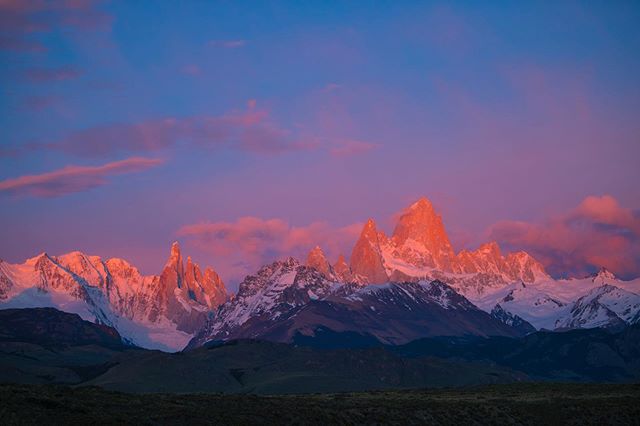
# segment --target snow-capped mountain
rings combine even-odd
[[[497,307],[504,312],[512,316],[517,316],[532,325],[537,329],[546,329],[551,330],[555,328],[555,324],[558,319],[566,313],[568,303],[553,297],[547,293],[540,290],[532,284],[525,284],[520,282],[506,286],[499,290],[476,300],[475,303],[481,308],[487,311],[492,311]]]
[[[263,338],[280,341],[291,341],[296,334],[313,335],[317,329],[329,329],[335,332],[350,331],[369,334],[384,342],[395,343],[429,335],[492,334],[526,334],[536,330],[598,326],[593,319],[579,319],[589,313],[578,308],[578,300],[591,290],[609,281],[625,285],[606,270],[582,280],[555,280],[545,273],[543,266],[524,251],[503,255],[495,242],[485,244],[473,251],[454,252],[441,219],[427,199],[423,198],[412,205],[401,215],[391,237],[378,230],[372,218],[367,221],[353,249],[349,265],[342,255],[332,266],[319,246],[310,251],[305,266],[291,258],[265,267],[241,284],[236,298],[223,305],[190,344],[192,348],[211,340],[224,340],[238,338]],[[622,323],[630,323],[640,315],[634,296],[622,297],[620,292],[608,292],[598,298],[598,303],[615,315],[624,312]],[[438,291],[448,295],[447,304],[439,303]],[[617,305],[606,303],[615,293]],[[502,323],[506,328],[495,327],[496,322]]]
[[[219,340],[237,337],[256,337],[260,335],[262,329],[267,328],[271,322],[310,302],[325,297],[333,290],[342,285],[331,281],[319,271],[312,267],[303,265],[293,258],[289,258],[263,267],[254,275],[248,276],[240,285],[235,297],[220,307],[216,314],[196,336],[190,346],[198,345],[210,340]]]
[[[333,269],[326,269],[327,262],[320,262],[324,272],[290,258],[264,267],[255,275],[246,278],[239,288],[237,296],[219,308],[216,314],[188,345],[191,349],[212,340],[225,340],[241,338],[257,338],[287,342],[292,341],[297,334],[312,335],[319,329],[329,329],[335,332],[350,331],[372,335],[382,342],[394,344],[404,343],[420,337],[447,335],[514,336],[520,334],[517,330],[495,319],[475,306],[452,288],[438,281],[426,281],[364,285],[356,282],[342,283],[329,279],[328,275],[334,274]],[[313,249],[308,262],[315,263],[324,257],[318,249]]]
[[[160,276],[144,276],[133,266],[124,260],[116,258],[104,260],[97,256],[89,256],[77,251],[56,257],[43,253],[20,264],[10,264],[0,260],[0,308],[45,307],[55,307],[63,311],[79,314],[84,319],[115,327],[128,342],[144,347],[174,350],[180,349],[205,322],[211,311],[227,299],[225,286],[213,269],[207,268],[203,274],[197,264],[188,259],[185,268],[178,243],[173,243],[171,254]]]
[[[618,279],[609,271],[604,268],[596,274],[583,279],[555,280],[546,273],[543,266],[527,253],[522,251],[503,255],[497,243],[493,242],[487,243],[472,251],[465,250],[455,253],[447,235],[441,218],[426,198],[422,198],[403,211],[390,238],[376,228],[375,222],[371,219],[366,223],[352,253],[350,267],[353,279],[361,283],[376,283],[414,281],[422,279],[439,280],[448,284],[481,308],[511,325],[523,321],[538,329],[555,329],[559,327],[587,327],[591,320],[572,318],[572,309],[577,301],[592,289],[608,283],[631,292],[640,293],[640,280],[625,282]],[[619,318],[626,323],[630,323],[629,317],[640,318],[640,308],[630,301],[634,297],[628,297],[623,301],[618,299],[617,304],[628,311],[625,318]],[[603,304],[604,308],[618,314],[609,305]]]
[[[367,283],[377,283],[409,281],[420,279],[437,279],[447,283],[466,296],[470,297],[484,294],[492,288],[499,288],[516,281],[528,283],[538,282],[549,278],[542,265],[525,252],[510,253],[503,257],[497,243],[493,242],[485,244],[473,252],[465,250],[455,254],[445,230],[441,217],[435,211],[431,203],[425,198],[421,198],[402,214],[391,237],[387,237],[382,231],[377,230],[375,222],[370,218],[365,225],[351,255],[351,269],[359,281]]]
[[[454,252],[441,219],[427,199],[422,198],[403,212],[390,238],[378,230],[374,221],[368,220],[354,246],[349,262],[341,254],[334,264],[329,261],[319,246],[311,250],[304,264],[290,258],[267,265],[243,281],[234,297],[229,299],[223,282],[213,268],[202,270],[190,258],[184,259],[176,242],[160,275],[144,276],[133,266],[121,259],[106,259],[75,252],[56,257],[44,253],[21,264],[0,263],[0,308],[53,307],[117,329],[124,339],[143,347],[173,350],[201,345],[208,341],[241,338],[262,338],[279,341],[292,341],[296,335],[313,335],[318,330],[364,333],[386,343],[403,343],[416,338],[441,335],[523,335],[538,329],[617,327],[640,322],[640,279],[624,282],[605,269],[587,278],[556,280],[547,275],[542,265],[525,252],[503,254],[495,242],[484,244],[476,250]]]
[[[505,311],[499,303],[491,311],[491,316],[506,324],[515,328],[522,332],[524,334],[528,334],[536,331],[536,328],[527,321],[515,314]]]
[[[539,329],[553,330],[559,329],[608,327],[617,328],[626,324],[633,324],[640,320],[640,279],[625,281],[619,279],[609,271],[603,268],[600,272],[582,279],[556,280],[549,280],[531,284],[515,283],[489,293],[472,301],[487,312],[499,305],[500,309],[511,315],[517,315]]]
[[[605,283],[600,287],[595,288],[585,295],[576,300],[572,305],[568,314],[557,320],[556,329],[577,328],[612,328],[617,329],[637,322],[640,309],[640,295],[626,291],[622,289]]]

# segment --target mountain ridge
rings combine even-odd
[[[373,218],[365,223],[348,262],[341,253],[333,265],[319,245],[310,250],[304,263],[290,257],[265,265],[254,274],[246,277],[233,297],[228,294],[223,281],[214,269],[208,267],[203,270],[188,256],[184,259],[179,243],[172,244],[168,259],[159,275],[146,276],[125,260],[117,258],[104,259],[77,251],[58,256],[43,253],[15,266],[0,260],[0,308],[51,306],[79,314],[82,318],[115,327],[126,341],[145,347],[174,350],[201,345],[210,339],[257,338],[265,337],[278,341],[289,341],[297,332],[309,335],[324,328],[339,332],[370,333],[385,342],[396,343],[439,333],[487,335],[488,329],[498,334],[523,334],[542,329],[584,328],[606,326],[607,321],[596,321],[600,313],[611,320],[611,327],[622,327],[640,320],[640,304],[636,302],[640,288],[640,280],[624,282],[606,269],[583,279],[554,280],[534,258],[522,251],[504,254],[496,242],[485,243],[475,250],[462,250],[456,254],[448,238],[442,218],[426,198],[420,198],[401,214],[390,237],[378,229]],[[443,286],[468,302],[467,316],[475,315],[480,325],[458,318],[431,296],[425,296],[426,288],[443,290]],[[607,285],[616,287],[580,308],[579,303],[592,290]],[[413,317],[413,307],[420,312],[421,318]],[[443,324],[444,319],[451,321],[450,328]]]
[[[446,281],[464,294],[476,293],[481,295],[487,288],[499,286],[515,281],[531,283],[550,278],[542,265],[526,252],[520,251],[503,255],[498,244],[494,242],[485,243],[475,250],[462,250],[456,254],[450,242],[441,217],[428,199],[422,197],[402,213],[390,238],[378,230],[373,219],[367,221],[353,249],[350,266],[360,281],[378,284],[391,281],[397,282],[420,279],[437,279]]]
[[[214,270],[208,267],[203,275],[198,265],[188,259],[186,269],[182,258],[179,245],[174,243],[168,260],[160,275],[144,276],[133,266],[125,260],[118,258],[103,259],[76,251],[57,256],[42,253],[19,264],[0,263],[0,307],[57,307],[64,311],[79,314],[82,318],[117,328],[126,340],[142,346],[176,350],[184,346],[190,337],[206,320],[210,312],[228,298],[224,284]]]

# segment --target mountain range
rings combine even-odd
[[[184,346],[195,332],[201,328],[215,309],[229,298],[224,283],[211,267],[203,270],[188,257],[185,265],[178,242],[171,246],[170,255],[160,275],[144,276],[133,266],[124,260],[116,258],[104,260],[97,256],[89,256],[79,252],[73,252],[60,256],[53,256],[43,253],[20,264],[13,265],[0,260],[0,308],[54,307],[64,311],[79,314],[82,318],[116,328],[128,343],[143,347],[167,350],[177,350]]]
[[[304,262],[289,257],[269,264],[242,280],[235,295],[231,296],[213,268],[203,270],[188,257],[185,264],[178,242],[172,245],[168,261],[159,275],[145,276],[123,259],[106,259],[75,252],[56,257],[44,253],[17,265],[0,261],[0,308],[54,307],[66,312],[77,313],[84,319],[116,328],[126,344],[171,351],[197,348],[209,342],[249,338],[285,342],[316,336],[319,332],[350,333],[385,344],[400,345],[417,339],[441,336],[518,337],[540,330],[564,330],[580,328],[604,328],[618,330],[640,321],[640,279],[624,282],[605,269],[589,277],[557,280],[548,275],[542,265],[526,252],[503,253],[496,242],[485,243],[475,250],[454,251],[440,216],[426,198],[421,198],[401,213],[391,237],[379,230],[372,218],[366,222],[348,260],[341,254],[335,262],[329,261],[319,246],[311,250]]]
[[[292,344],[247,339],[210,343],[189,351],[174,353],[143,349],[124,344],[114,328],[83,320],[76,314],[65,313],[53,308],[0,309],[0,383],[56,384],[77,385],[84,391],[91,390],[85,386],[97,386],[109,390],[146,393],[194,393],[213,392],[262,394],[344,392],[488,384],[555,381],[636,383],[640,376],[640,325],[631,325],[617,332],[600,329],[576,330],[565,332],[535,332],[523,337],[435,337],[419,339],[403,345],[385,345],[352,332],[334,332],[325,328],[318,336],[298,336]]]
[[[454,287],[466,295],[483,294],[492,289],[517,281],[528,283],[549,279],[542,265],[525,252],[510,253],[503,257],[497,242],[492,242],[484,244],[474,251],[463,250],[456,254],[452,247],[440,216],[426,198],[421,198],[402,213],[391,236],[387,237],[383,232],[378,230],[373,219],[367,221],[355,246],[351,255],[351,271],[359,281],[374,284],[393,282],[411,281],[417,279],[439,279]]]

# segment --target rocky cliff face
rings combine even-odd
[[[330,282],[319,271],[307,266],[302,266],[292,258],[263,267],[255,276],[248,277],[241,285],[237,297],[221,307],[217,313],[189,344],[187,349],[192,349],[211,341],[251,338],[285,342],[290,342],[300,335],[313,337],[318,330],[329,330],[340,333],[350,332],[372,336],[380,342],[391,344],[400,344],[422,337],[467,335],[490,336],[494,335],[517,336],[519,331],[482,311],[446,284],[437,281],[429,282],[422,281],[365,286]]]
[[[89,256],[77,251],[55,257],[44,253],[17,265],[0,262],[0,307],[55,307],[65,311],[77,313],[86,319],[117,328],[125,340],[148,347],[155,347],[156,341],[164,349],[180,349],[197,329],[203,325],[212,311],[227,300],[227,293],[223,282],[213,269],[207,268],[203,274],[198,266],[188,258],[185,266],[179,245],[174,242],[168,261],[159,276],[144,276],[133,266],[124,260],[116,258],[104,260],[97,256]]]
[[[355,245],[350,258],[350,267],[352,272],[363,281],[374,284],[384,283],[389,281],[389,277],[386,270],[382,255],[381,242],[386,242],[387,238],[383,234],[378,232],[374,220],[370,218],[365,225],[358,240]]]
[[[327,259],[324,253],[320,247],[317,246],[309,252],[306,262],[306,266],[311,267],[315,269],[319,272],[323,274],[327,279],[336,279],[336,274],[333,268]]]
[[[481,293],[488,287],[501,286],[509,282],[520,281],[529,283],[548,278],[542,265],[525,252],[510,253],[504,256],[496,242],[484,244],[474,251],[464,250],[456,254],[453,249],[446,232],[441,218],[427,199],[422,198],[408,208],[400,217],[392,236],[388,238],[376,229],[375,223],[370,219],[364,227],[363,231],[353,250],[351,258],[351,268],[357,279],[364,283],[382,283],[390,281],[413,281],[423,278],[443,280],[465,294]]]
[[[322,273],[313,267],[302,265],[295,258],[288,258],[263,267],[254,275],[248,276],[239,286],[238,292],[233,299],[220,307],[216,314],[194,338],[190,343],[190,347],[196,347],[210,340],[224,340],[242,337],[252,338],[261,336],[272,325],[274,321],[313,301],[325,298],[335,287],[340,285],[330,280]]]
[[[69,346],[95,345],[115,349],[126,348],[117,330],[105,325],[92,323],[81,319],[77,314],[66,313],[53,308],[25,308],[23,309],[8,309],[0,310],[0,342],[26,342],[49,347],[57,348]]]
[[[336,262],[333,266],[334,271],[339,281],[345,283],[349,283],[354,281],[354,277],[351,268],[346,261],[344,255],[340,254]]]
[[[436,213],[430,201],[425,198],[421,198],[407,209],[400,217],[393,233],[390,243],[397,251],[400,257],[410,259],[413,264],[426,268],[432,268],[447,271],[453,271],[457,261],[456,256],[444,228],[441,216]]]
[[[203,325],[210,312],[227,299],[226,290],[218,275],[212,269],[208,268],[208,272],[203,275],[198,264],[192,262],[191,258],[187,257],[186,268],[179,245],[176,241],[172,246],[170,256],[158,280],[159,309],[161,314],[171,319],[178,325],[178,329],[192,334]]]

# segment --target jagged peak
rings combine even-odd
[[[25,261],[25,263],[29,265],[33,265],[45,259],[52,261],[53,261],[52,257],[46,252],[42,252],[36,256],[30,258]]]
[[[82,252],[78,250],[75,250],[71,251],[62,255],[61,257],[86,257],[85,253]]]
[[[115,258],[110,258],[105,261],[105,262],[110,268],[116,266],[114,267],[121,268],[131,268],[137,271],[137,267],[136,267],[126,260],[121,258],[113,257]]]
[[[606,268],[603,265],[597,273],[592,274],[593,280],[594,281],[599,278],[603,280],[607,279],[610,280],[617,280],[617,278],[614,273],[610,271]]]
[[[32,260],[36,260],[43,257],[50,257],[48,253],[44,251],[40,253],[39,254],[28,259],[27,258],[27,262]]]
[[[333,264],[333,269],[338,279],[344,282],[349,282],[353,280],[353,276],[351,268],[347,262],[345,257],[343,254],[339,254],[337,261]]]
[[[288,264],[300,264],[299,260],[292,256],[286,256],[286,257],[280,260],[280,262]]]
[[[317,267],[319,263],[329,264],[325,254],[323,250],[318,246],[316,246],[309,252],[305,264],[309,266]]]
[[[205,276],[209,276],[216,277],[219,279],[219,275],[215,269],[209,266],[207,266],[204,272]]]
[[[372,230],[376,232],[377,232],[377,229],[375,220],[372,218],[368,218],[368,219],[364,226],[363,231],[364,233],[364,230]]]
[[[476,251],[476,253],[489,254],[491,254],[497,257],[501,256],[501,251],[499,246],[497,242],[496,241],[492,241],[482,244]]]
[[[278,266],[293,267],[297,267],[301,265],[301,263],[299,260],[292,256],[288,256],[277,260],[266,266]]]
[[[512,252],[507,255],[510,256],[514,258],[533,258],[528,252],[521,250],[513,252]]]
[[[434,208],[433,205],[429,199],[423,196],[422,196],[408,208],[409,211],[422,210],[430,211],[434,212]]]
[[[430,201],[425,198],[421,198],[402,213],[394,230],[393,237],[401,242],[409,238],[419,241],[426,239],[440,239],[448,245],[449,243],[440,215],[438,215]]]
[[[321,273],[327,278],[333,278],[334,274],[333,268],[328,261],[324,253],[320,247],[317,246],[309,252],[305,265],[315,269]]]
[[[371,242],[378,240],[379,234],[374,219],[369,218],[363,227],[360,235],[359,240],[367,240]]]
[[[178,241],[174,241],[171,246],[171,256],[174,257],[178,257],[181,255],[181,251],[179,242]]]
[[[173,268],[177,267],[181,269],[184,267],[183,260],[179,243],[176,240],[171,246],[170,255],[165,265],[165,268]]]
[[[610,293],[615,292],[620,292],[623,294],[627,293],[626,291],[616,286],[608,284],[606,284],[593,288],[587,293],[581,297],[577,299],[576,303],[589,303],[595,301],[599,301],[601,297]]]
[[[313,249],[312,248],[308,254],[307,260],[310,260],[308,259],[315,256],[319,256],[325,258],[326,258],[325,254],[321,247],[318,245],[316,245]]]
[[[291,256],[286,257],[282,258],[272,261],[273,262],[263,264],[259,271],[262,270],[284,265],[292,265],[299,266],[300,262],[295,258]]]

